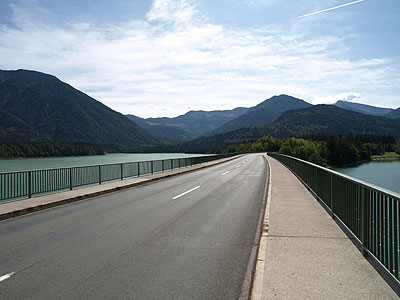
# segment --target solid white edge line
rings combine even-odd
[[[272,176],[272,172],[270,163],[268,159],[267,160],[269,169],[268,192],[265,214],[263,225],[263,230],[262,235],[260,241],[260,246],[257,259],[256,267],[251,296],[251,300],[261,300],[262,298],[263,286],[265,267],[266,251],[266,247],[268,235],[269,217],[270,212],[271,196],[272,186],[271,188]]]
[[[231,171],[227,171],[222,174],[220,175],[223,176],[229,173]]]
[[[191,189],[187,191],[172,198],[172,200],[175,200],[195,190],[199,188],[200,188],[200,186],[196,186],[196,187]]]
[[[0,277],[0,282],[10,278],[11,276],[15,274],[15,272],[14,272],[7,274]]]

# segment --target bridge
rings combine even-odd
[[[384,190],[315,165],[288,156],[252,154],[199,164],[185,164],[185,168],[170,168],[163,173],[153,170],[148,175],[100,184],[61,192],[0,204],[0,215],[9,218],[0,222],[0,295],[6,299],[253,299],[398,299],[399,287],[399,195]],[[70,202],[74,203],[15,218],[10,217]],[[26,192],[30,188],[19,188]]]

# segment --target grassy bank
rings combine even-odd
[[[379,159],[392,159],[396,158],[400,159],[400,155],[394,152],[385,152],[384,154],[380,155],[372,155],[371,158],[374,159],[378,160]]]

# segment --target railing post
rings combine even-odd
[[[99,185],[101,185],[101,165],[98,166],[99,180]]]
[[[332,219],[335,219],[334,208],[333,191],[333,175],[331,172],[330,177],[330,187],[331,203],[331,215]]]
[[[140,177],[140,164],[141,163],[137,162],[138,173],[138,177]]]
[[[305,165],[306,169],[306,182],[309,187],[310,187],[309,172],[309,166],[307,164],[303,163]]]
[[[173,170],[173,159],[171,159],[171,170]]]
[[[178,167],[180,170],[181,166],[181,161],[178,157]]]
[[[361,235],[362,249],[362,253],[364,257],[365,257],[369,256],[366,250],[366,246],[368,233],[368,219],[367,221],[368,216],[366,206],[367,205],[366,201],[367,199],[365,191],[365,187],[361,187],[361,225],[362,231]]]
[[[151,174],[154,174],[154,161],[151,161]]]
[[[69,185],[71,191],[73,186],[72,179],[72,168],[69,168]]]
[[[162,172],[164,172],[164,160],[162,160]]]
[[[120,166],[121,168],[121,180],[123,180],[123,164],[122,162]]]
[[[318,169],[319,168],[315,167],[315,191],[317,198],[316,196],[317,201],[319,201],[318,194]]]
[[[28,198],[31,198],[32,196],[32,177],[31,173],[33,172],[29,171],[28,172]]]

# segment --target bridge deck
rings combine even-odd
[[[98,185],[85,186],[80,188],[74,188],[73,190],[61,191],[33,197],[28,199],[22,199],[14,201],[0,203],[0,220],[2,220],[42,210],[56,206],[76,201],[109,193],[121,189],[129,188],[138,185],[148,183],[152,181],[161,179],[197,170],[225,162],[236,158],[240,156],[235,156],[186,167],[175,169],[168,171],[147,175],[108,182]]]
[[[255,299],[398,299],[397,295],[381,277],[331,217],[291,172],[277,161],[268,157],[271,168],[271,180],[268,216],[268,231],[263,234],[262,243],[259,259],[266,261],[258,264],[257,276],[262,283],[255,291]]]

